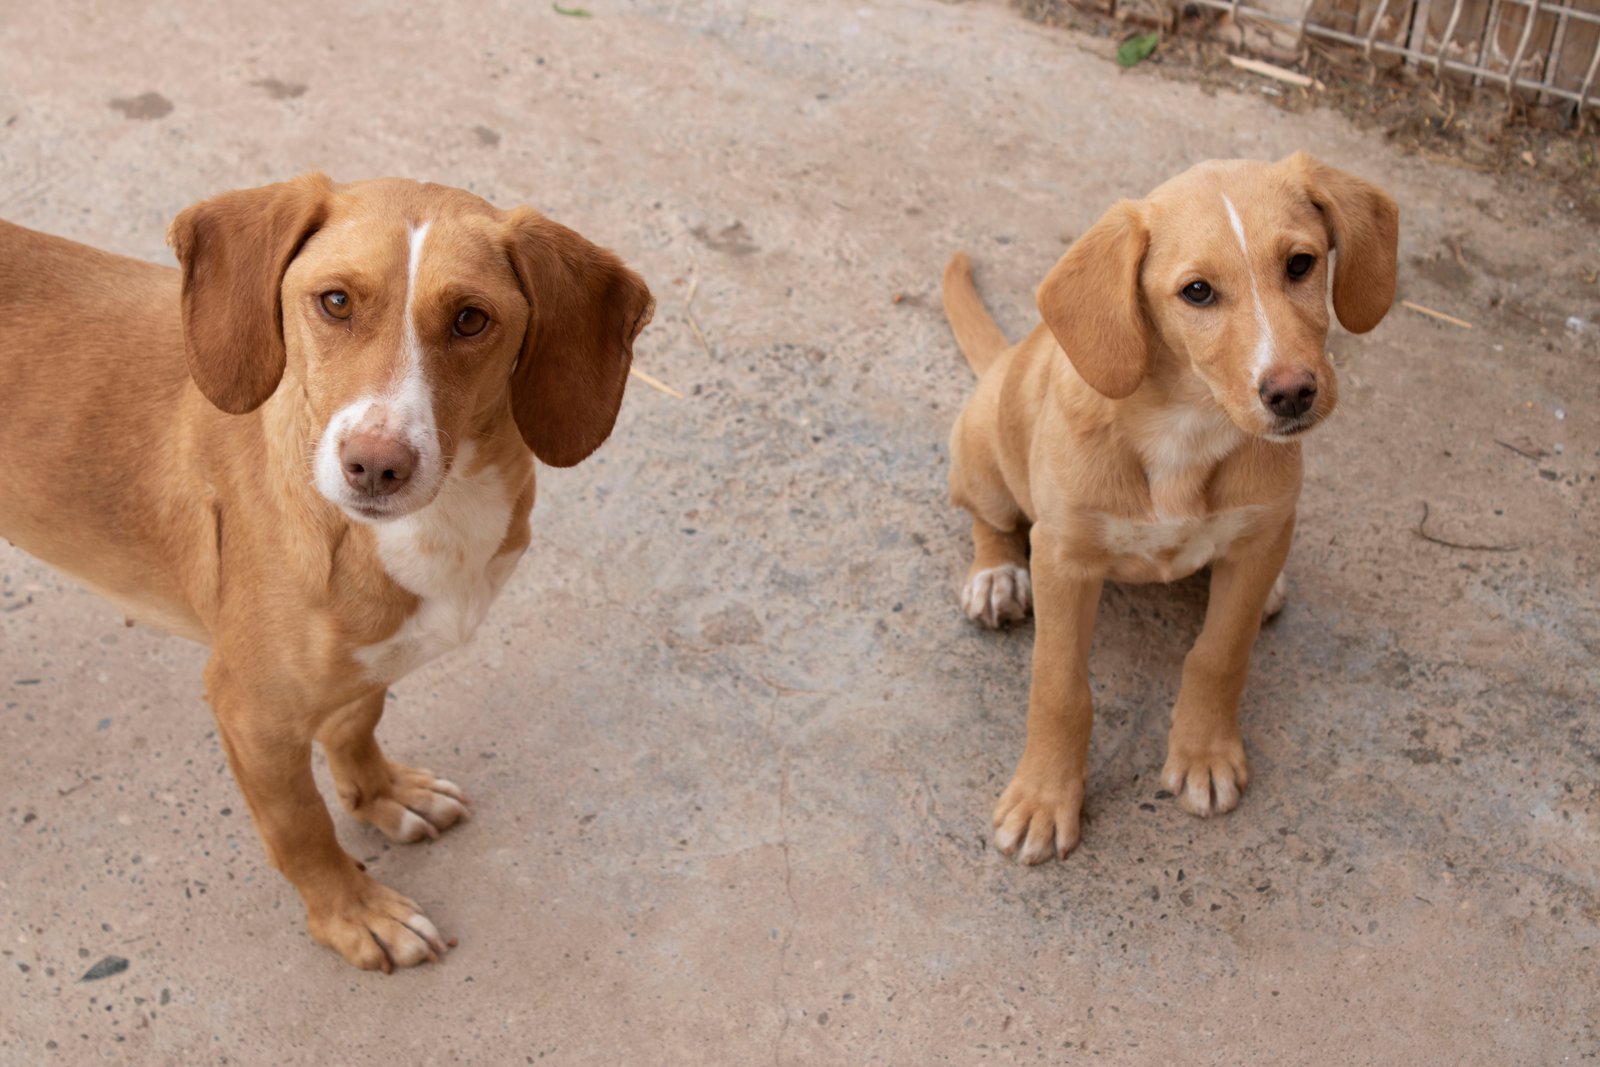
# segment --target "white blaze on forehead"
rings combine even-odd
[[[424,244],[430,224],[425,222],[415,227],[408,227],[409,245],[406,294],[404,316],[405,344],[413,372],[421,361],[421,354],[413,316],[413,306],[416,278]]]
[[[1271,326],[1264,309],[1255,275],[1252,268],[1243,223],[1231,200],[1223,193],[1222,197],[1230,222],[1245,261],[1246,269],[1250,282],[1258,331],[1257,340],[1253,355],[1252,368],[1255,379],[1258,383],[1272,363],[1275,352],[1275,345]]]
[[[416,281],[430,223],[407,226],[408,255],[401,346],[402,368],[398,380],[369,383],[369,390],[334,414],[321,436],[313,462],[313,480],[323,497],[340,506],[370,505],[374,502],[351,490],[345,483],[339,451],[345,440],[361,426],[380,430],[409,443],[419,457],[410,485],[389,499],[403,505],[405,500],[429,501],[444,475],[442,451],[439,444],[431,390],[426,373],[423,348],[414,315]]]
[[[1248,263],[1248,249],[1242,221],[1231,201],[1226,194],[1221,194],[1234,232],[1241,248],[1241,252],[1245,255]]]
[[[430,439],[433,435],[432,396],[424,370],[423,351],[416,326],[413,307],[419,265],[430,224],[425,222],[408,228],[408,253],[407,280],[403,324],[403,340],[405,367],[403,377],[394,390],[392,405],[401,419],[416,430],[423,430]]]

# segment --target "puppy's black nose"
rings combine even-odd
[[[1276,370],[1268,373],[1263,379],[1259,389],[1259,395],[1264,405],[1279,417],[1290,418],[1301,416],[1313,406],[1317,391],[1315,376],[1308,370]]]

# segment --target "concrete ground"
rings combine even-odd
[[[399,684],[383,732],[392,754],[465,783],[478,818],[428,846],[396,847],[338,814],[345,844],[461,942],[444,962],[391,977],[358,973],[308,939],[298,898],[265,862],[199,696],[202,648],[135,627],[94,596],[0,544],[0,1060],[7,1064],[892,1064],[981,1063],[1555,1064],[1600,1059],[1600,749],[1595,480],[1600,461],[1600,236],[1551,195],[1513,203],[1489,178],[1395,153],[1329,113],[1287,117],[1262,95],[1212,95],[1107,62],[1107,43],[1035,27],[999,3],[583,0],[592,18],[562,16],[545,3],[161,4],[63,0],[0,6],[0,216],[162,262],[166,221],[204,195],[320,167],[342,180],[395,173],[465,186],[504,206],[528,201],[621,253],[653,282],[661,308],[637,348],[638,365],[687,394],[680,400],[634,383],[615,436],[592,462],[543,475],[533,547],[473,645]],[[951,250],[971,249],[984,293],[1013,335],[1032,325],[1031,286],[1104,208],[1207,156],[1277,157],[1299,147],[1383,183],[1403,205],[1400,296],[1473,322],[1469,331],[1400,308],[1372,335],[1329,339],[1343,377],[1340,413],[1311,439],[1289,608],[1261,637],[1243,714],[1253,779],[1236,813],[1202,823],[1157,792],[1167,716],[1205,585],[1107,588],[1092,659],[1098,708],[1084,843],[1067,861],[1027,870],[987,845],[988,813],[1022,746],[1031,627],[980,633],[957,610],[967,523],[945,503],[946,431],[971,379],[941,320],[935,282]],[[105,956],[127,970],[83,981]]]

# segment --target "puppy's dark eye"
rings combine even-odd
[[[1186,285],[1180,292],[1181,297],[1187,302],[1194,306],[1201,307],[1209,305],[1214,302],[1215,294],[1211,286],[1204,281],[1197,280]]]
[[[1287,273],[1290,278],[1297,280],[1309,273],[1315,265],[1316,259],[1312,254],[1300,253],[1290,257],[1287,263]]]
[[[348,295],[342,291],[329,291],[321,295],[320,304],[324,312],[334,319],[343,320],[349,320],[353,310]]]
[[[485,329],[489,322],[487,314],[480,309],[473,307],[468,307],[460,312],[455,319],[453,331],[459,337],[472,337],[477,335]]]

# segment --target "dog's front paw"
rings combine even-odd
[[[459,787],[450,781],[437,778],[430,772],[390,762],[386,786],[362,795],[349,797],[341,790],[341,800],[352,816],[374,826],[395,842],[404,843],[436,839],[442,831],[471,817],[470,802]]]
[[[317,942],[337,952],[357,968],[391,973],[395,968],[435,961],[448,950],[435,925],[422,914],[416,903],[363,874],[334,901],[318,904],[308,899],[308,930]]]
[[[1079,844],[1084,784],[1083,779],[1033,771],[1026,758],[997,803],[993,814],[994,840],[997,848],[1006,856],[1018,855],[1025,864],[1034,865],[1054,856],[1063,859]]]
[[[981,570],[970,575],[961,595],[962,607],[969,618],[989,628],[997,628],[1005,622],[1025,619],[1031,610],[1032,598],[1030,574],[1028,568],[1009,563]]]
[[[1248,770],[1242,740],[1237,736],[1199,740],[1178,737],[1175,732],[1169,739],[1169,753],[1161,778],[1164,788],[1175,796],[1184,810],[1201,817],[1225,813],[1236,808],[1248,779]]]

